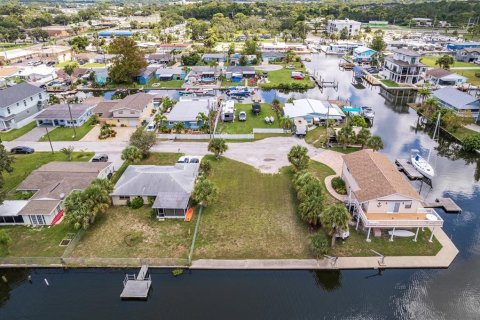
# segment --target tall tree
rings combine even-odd
[[[383,140],[382,140],[380,136],[372,136],[367,142],[367,146],[375,151],[378,151],[384,148]]]
[[[14,158],[8,154],[8,153],[4,146],[0,140],[0,204],[2,204],[5,197],[5,191],[3,190],[4,184],[4,180],[3,173],[7,172],[8,173],[12,172],[13,170],[12,164],[14,160]]]
[[[337,140],[343,147],[343,149],[346,149],[347,145],[351,143],[355,140],[355,133],[350,125],[342,128],[337,132],[336,137],[337,135]]]
[[[308,155],[308,149],[305,147],[298,145],[294,145],[290,150],[288,154],[288,159],[291,164],[292,164],[293,168],[294,171],[297,172],[305,169],[308,168],[309,161],[310,159]]]
[[[361,144],[362,150],[366,144],[371,137],[371,133],[369,129],[365,128],[362,128],[359,132],[356,138],[357,143]]]
[[[348,224],[351,218],[349,213],[343,204],[335,204],[327,207],[320,217],[322,225],[328,234],[332,237],[331,242],[331,246],[335,248],[336,233],[348,231]]]
[[[192,194],[192,199],[193,199],[202,206],[206,207],[210,204],[215,201],[218,196],[218,189],[214,183],[202,176],[199,179],[195,185]]]
[[[139,75],[142,69],[146,68],[147,64],[144,55],[140,50],[132,38],[124,37],[118,37],[113,40],[109,47],[109,52],[116,55],[113,59],[113,63],[109,70],[109,76],[113,82],[120,83],[131,83],[135,77]]]
[[[449,69],[451,65],[455,64],[454,63],[454,59],[452,56],[446,55],[444,55],[440,57],[435,61],[435,65],[437,65],[441,68],[445,69]]]
[[[208,151],[213,152],[215,156],[218,160],[220,158],[221,154],[228,150],[228,146],[225,141],[224,139],[216,138],[215,138],[211,140],[210,141],[208,145]]]
[[[156,135],[154,132],[150,132],[146,131],[141,127],[140,127],[131,135],[130,140],[130,145],[137,147],[145,158],[148,155],[149,151],[153,146],[156,142]]]

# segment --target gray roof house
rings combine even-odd
[[[202,60],[207,63],[214,61],[219,62],[225,62],[226,60],[227,55],[224,53],[206,53],[202,55]]]
[[[7,130],[19,128],[30,122],[31,117],[43,109],[47,104],[48,97],[44,90],[27,82],[25,82],[0,90],[0,130]]]
[[[470,111],[476,121],[480,121],[480,98],[477,98],[467,93],[463,92],[451,87],[447,87],[434,91],[432,95],[438,100],[441,106],[447,108],[452,109],[456,112]]]
[[[208,115],[213,106],[217,103],[215,99],[180,99],[172,108],[172,110],[166,116],[168,122],[168,126],[171,127],[177,122],[183,122],[186,128],[194,129],[198,129],[202,124],[197,121],[197,117],[199,113],[203,113],[206,115]]]
[[[442,68],[437,68],[426,71],[426,79],[432,84],[442,86],[449,86],[460,85],[466,82],[467,78],[465,77],[449,71]]]
[[[81,190],[87,187],[94,179],[99,178],[104,179],[113,173],[113,167],[112,163],[106,162],[50,162],[33,171],[16,189],[18,191],[27,191],[35,193],[29,200],[12,200],[5,203],[5,206],[0,206],[0,225],[11,225],[15,224],[32,225],[53,225],[59,222],[63,216],[62,204],[63,200],[68,194],[74,190]]]
[[[73,126],[78,127],[84,124],[93,114],[94,104],[70,104],[70,108],[68,104],[57,104],[49,107],[45,109],[41,112],[34,118],[37,122],[38,126],[44,125],[66,127],[71,127]]]
[[[199,161],[194,163],[177,163],[172,166],[138,165],[129,165],[115,186],[114,190],[111,194],[113,205],[125,205],[128,201],[132,200],[136,197],[143,197],[146,204],[151,196],[155,199],[151,208],[156,210],[158,218],[185,218],[186,213],[190,197],[193,190],[198,173],[200,157],[194,157]]]
[[[457,51],[455,56],[456,60],[464,62],[470,62],[479,61],[480,59],[480,48],[464,48],[464,49]]]

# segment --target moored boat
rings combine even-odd
[[[428,161],[421,156],[418,150],[414,149],[412,150],[411,159],[411,163],[415,168],[420,173],[427,178],[432,179],[435,175],[433,167],[428,163]]]

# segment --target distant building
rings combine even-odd
[[[291,103],[285,103],[283,110],[285,116],[291,119],[298,118],[302,118],[310,125],[315,123],[319,123],[328,120],[326,119],[340,121],[345,118],[345,115],[341,109],[337,106],[333,104],[328,101],[324,101],[312,99],[298,99],[300,100],[295,100]]]
[[[360,32],[361,22],[356,21],[347,19],[343,19],[345,20],[329,20],[328,22],[327,29],[327,33],[329,34],[336,33],[340,33],[345,27],[348,31],[349,36],[354,36],[358,34]]]
[[[447,50],[456,51],[461,50],[467,48],[480,48],[480,42],[453,42],[447,44]]]
[[[54,25],[50,26],[46,26],[41,28],[42,30],[47,32],[48,33],[50,37],[66,37],[70,35],[71,30],[72,30],[70,26]]]
[[[464,62],[473,62],[480,59],[480,47],[477,48],[465,48],[457,51],[455,57],[456,60]]]
[[[43,64],[38,66],[29,66],[17,72],[16,76],[22,79],[32,82],[43,84],[57,78],[57,74],[54,67],[49,67]]]
[[[419,60],[421,55],[414,51],[406,49],[393,49],[393,56],[387,57],[385,60],[385,69],[386,79],[394,81],[401,84],[414,84],[418,82],[421,78],[421,74],[426,71],[426,66],[420,63]]]
[[[205,53],[204,55],[203,53],[202,59],[205,63],[216,62],[218,63],[227,61],[226,60],[226,54],[224,53]]]
[[[440,89],[433,92],[432,96],[436,98],[439,102],[442,107],[450,109],[457,113],[461,113],[467,111],[471,112],[473,117],[475,121],[480,121],[480,98],[477,98],[467,93],[463,92],[451,87],[447,87]]]
[[[426,71],[426,78],[431,84],[441,86],[451,86],[460,85],[466,82],[467,78],[463,76],[451,72],[442,68],[437,68]]]
[[[416,26],[421,27],[431,27],[432,25],[432,19],[428,18],[412,18],[412,21],[414,21],[416,25]]]
[[[353,50],[353,61],[356,62],[362,63],[363,62],[371,62],[373,57],[378,53],[374,50],[370,48],[362,46],[363,47],[358,47],[354,49]]]
[[[44,90],[26,82],[24,82],[7,88],[0,91],[0,130],[6,130],[19,128],[30,122],[30,119],[47,105],[48,98]]]
[[[109,31],[102,31],[98,33],[98,36],[101,37],[118,37],[122,36],[125,37],[129,37],[133,36],[133,33],[131,31],[123,30],[111,30]]]

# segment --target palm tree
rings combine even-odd
[[[67,161],[71,161],[72,159],[72,158],[74,151],[74,147],[72,146],[68,146],[70,147],[65,147],[60,150],[60,151],[66,155],[67,159]]]
[[[362,128],[356,137],[357,143],[361,144],[362,149],[363,149],[365,145],[371,137],[371,133],[369,129],[366,128]]]
[[[375,151],[376,151],[380,150],[384,148],[384,145],[382,140],[381,137],[377,136],[372,136],[367,142],[367,146]]]
[[[418,90],[418,93],[421,98],[421,100],[422,104],[424,100],[430,96],[432,92],[430,87],[427,85],[428,86],[423,86],[422,88]]]
[[[167,117],[162,113],[157,113],[154,118],[154,122],[156,127],[158,128],[162,126],[163,124],[167,119]]]
[[[336,233],[341,232],[348,231],[348,224],[351,218],[349,213],[343,204],[335,204],[327,207],[321,215],[320,218],[323,228],[325,228],[326,232],[332,237],[331,242],[331,246],[335,248]]]
[[[279,122],[283,129],[288,130],[290,130],[292,128],[293,124],[292,120],[288,117],[286,116],[284,116],[279,119]]]
[[[129,145],[131,146],[127,146],[122,152],[121,159],[127,161],[131,163],[138,163],[143,157],[142,153],[139,148],[138,148],[135,146]]]
[[[174,129],[176,133],[180,133],[185,129],[185,125],[184,122],[178,121],[180,122],[176,122],[173,126],[173,130]]]
[[[224,139],[221,139],[215,138],[211,140],[210,141],[208,147],[208,151],[213,152],[215,156],[218,160],[219,159],[221,154],[222,154],[229,149]]]
[[[204,132],[209,132],[210,127],[209,122],[209,118],[205,113],[201,112],[196,116],[197,124],[200,124],[200,129]]]
[[[345,148],[346,150],[347,145],[352,142],[355,137],[355,133],[353,131],[352,127],[348,126],[346,126],[339,130],[337,134],[337,141],[342,144],[344,150]]]
[[[290,150],[287,156],[289,161],[292,165],[295,172],[297,172],[308,168],[309,161],[310,159],[307,153],[308,153],[308,149],[305,147],[298,145],[294,145]]]

